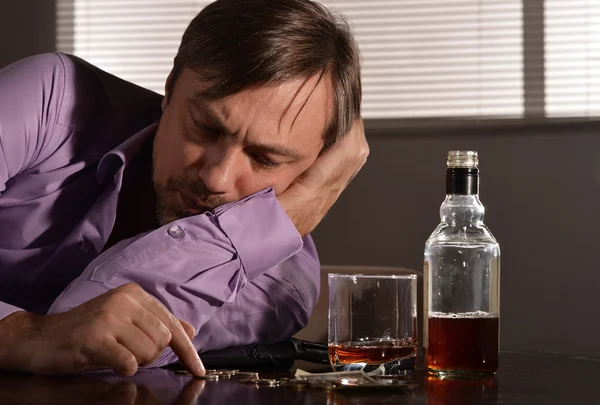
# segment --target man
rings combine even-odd
[[[14,64],[0,71],[0,368],[57,374],[106,367],[129,376],[140,366],[162,366],[179,358],[193,375],[205,373],[197,352],[256,342],[272,342],[288,337],[306,324],[318,295],[319,262],[309,235],[364,163],[369,152],[360,118],[361,87],[358,50],[347,27],[321,6],[308,0],[219,0],[206,7],[187,28],[166,85],[164,98],[114,77],[74,57],[61,54],[41,55]]]

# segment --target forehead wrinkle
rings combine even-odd
[[[278,127],[278,132],[281,133],[284,118],[290,111],[296,103],[295,102],[301,94],[300,94],[305,88],[314,76],[306,78],[297,89],[294,94],[290,101],[284,110],[279,120]],[[299,115],[301,113],[320,82],[323,75],[323,71],[317,81],[312,88],[307,96],[302,103],[292,122],[290,126],[290,133],[291,133]]]

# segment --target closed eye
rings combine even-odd
[[[251,153],[251,158],[261,167],[265,169],[274,169],[279,167],[280,163],[274,161],[266,157],[259,154],[253,153],[252,155]]]
[[[218,139],[222,134],[218,129],[209,127],[202,124],[198,121],[192,116],[191,117],[192,121],[197,130],[201,131],[204,134],[210,136],[210,138],[214,139]]]

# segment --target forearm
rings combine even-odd
[[[0,301],[0,369],[7,369],[14,368],[12,364],[7,363],[7,355],[9,351],[18,349],[14,345],[15,339],[20,332],[24,329],[24,323],[27,319],[27,313],[22,309]]]
[[[35,332],[34,319],[41,316],[33,314],[20,309],[18,309],[7,314],[0,319],[0,369],[9,370],[20,370],[27,371],[31,360],[30,355],[21,343],[32,336]]]

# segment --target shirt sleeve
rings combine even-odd
[[[0,195],[5,191],[10,180],[24,171],[32,169],[52,152],[59,143],[63,131],[57,123],[65,89],[65,67],[59,54],[45,54],[23,59],[0,70]]]
[[[0,302],[0,320],[15,312],[20,311],[22,311],[22,309],[3,302]]]
[[[240,292],[233,303],[223,304],[200,330],[194,342],[201,352],[234,346],[258,343],[274,343],[289,337],[307,325],[319,295],[320,277],[320,266],[316,249],[311,237],[307,235],[302,249],[298,253],[252,280]]]
[[[227,304],[233,304],[241,297],[241,302],[250,302],[254,298],[239,293],[249,286],[249,295],[262,289],[262,296],[257,296],[251,307],[257,312],[269,313],[275,304],[267,300],[274,282],[270,279],[278,273],[265,274],[271,269],[279,267],[303,248],[304,243],[292,222],[278,202],[272,189],[267,189],[234,203],[219,208],[212,212],[178,220],[149,233],[119,243],[96,258],[77,279],[73,281],[51,306],[49,313],[57,313],[66,311],[105,292],[131,282],[136,283],[166,306],[176,317],[192,324],[200,332],[219,308]],[[290,275],[286,291],[278,291],[279,299],[287,295],[297,301],[291,305],[305,306],[306,294],[300,294],[292,284],[293,279]],[[163,365],[176,360],[169,348],[154,365]],[[246,335],[239,335],[240,341],[251,341],[261,334],[255,330],[248,330]],[[202,339],[193,339],[197,350],[201,350]],[[294,329],[300,323],[291,319]]]
[[[58,127],[57,122],[65,85],[65,69],[59,54],[46,54],[23,59],[0,70],[0,198],[10,185],[11,179],[28,170],[35,170],[35,166],[45,158],[59,141],[63,129]],[[0,301],[0,320],[21,309]]]
[[[199,331],[193,341],[194,347],[200,352],[204,352],[234,346],[262,343],[275,343],[290,337],[306,325],[313,310],[319,294],[320,268],[315,246],[309,235],[304,240],[303,248],[290,258],[251,280],[240,290],[233,302],[225,303],[215,311]],[[158,367],[173,363],[178,360],[172,350],[166,349],[151,367]]]

